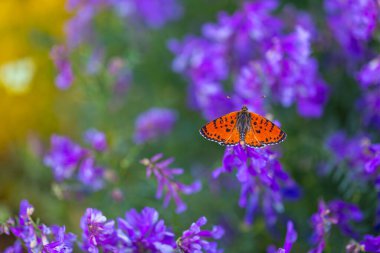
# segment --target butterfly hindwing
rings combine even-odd
[[[264,147],[265,145],[264,143],[260,142],[252,129],[251,129],[246,133],[245,138],[245,144],[248,146],[257,148]]]
[[[262,147],[266,145],[276,144],[282,142],[286,137],[285,131],[283,131],[271,121],[257,114],[250,112],[251,122],[251,127],[246,136],[245,141],[246,145],[256,147]]]
[[[238,112],[232,112],[216,119],[203,126],[200,130],[201,135],[205,137],[206,139],[217,142],[222,145],[235,145],[239,143],[239,133],[236,127],[236,124]]]

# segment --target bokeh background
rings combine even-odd
[[[365,58],[352,66],[343,66],[348,60],[337,53],[339,46],[329,31],[323,1],[281,1],[273,13],[292,23],[290,15],[283,15],[287,5],[310,14],[319,30],[312,43],[311,54],[319,64],[318,72],[327,84],[329,96],[323,106],[323,113],[318,117],[304,117],[298,113],[296,105],[284,106],[268,93],[258,94],[264,104],[270,104],[266,113],[279,122],[288,135],[287,140],[278,147],[282,154],[279,159],[287,172],[299,186],[299,199],[284,203],[284,211],[279,214],[279,221],[269,229],[263,215],[257,214],[252,224],[245,222],[245,209],[238,206],[240,186],[234,174],[225,174],[216,179],[211,178],[213,170],[221,166],[225,148],[202,138],[197,130],[209,120],[202,109],[194,109],[189,104],[191,78],[173,71],[172,65],[175,55],[167,48],[171,39],[183,40],[188,33],[200,36],[204,23],[215,23],[221,10],[231,14],[240,9],[244,2],[228,0],[210,1],[201,0],[177,1],[181,8],[180,15],[155,28],[158,20],[148,21],[141,16],[130,18],[107,8],[99,7],[91,21],[94,30],[89,39],[72,48],[68,57],[72,66],[74,79],[67,89],[56,85],[57,70],[51,51],[55,45],[67,44],[68,24],[81,10],[67,7],[76,1],[22,0],[2,0],[0,4],[0,152],[0,221],[17,214],[21,199],[28,199],[35,207],[35,216],[47,224],[66,225],[67,230],[80,235],[79,220],[87,207],[97,208],[111,219],[122,215],[131,208],[141,209],[147,205],[156,208],[169,227],[179,234],[200,216],[206,216],[211,224],[221,224],[227,232],[219,245],[227,252],[265,252],[268,244],[283,245],[287,219],[294,220],[299,237],[294,246],[294,252],[307,252],[311,247],[311,215],[317,211],[319,200],[341,199],[357,204],[363,210],[364,220],[355,227],[362,234],[375,234],[376,193],[371,181],[358,185],[346,178],[347,164],[335,166],[333,153],[326,146],[327,137],[341,129],[351,136],[368,133],[373,144],[379,141],[378,127],[363,127],[362,111],[357,103],[363,93],[354,74],[372,57]],[[77,191],[77,182],[57,183],[51,169],[43,162],[51,147],[50,140],[53,134],[65,136],[82,145],[85,131],[93,127],[105,133],[108,144],[107,152],[96,153],[96,161],[107,170],[104,188],[98,191]],[[202,191],[181,197],[188,206],[185,212],[177,214],[173,203],[164,209],[161,199],[154,198],[157,184],[154,178],[146,178],[145,167],[139,162],[144,158],[149,158],[158,153],[163,153],[165,157],[174,157],[173,167],[184,168],[184,173],[177,178],[188,185],[198,178],[202,181]],[[176,121],[170,133],[138,145],[134,139],[137,116],[153,107],[164,107],[175,111]],[[328,238],[326,252],[342,252],[350,240],[334,227]],[[367,46],[378,52],[379,28]],[[0,237],[0,251],[14,241],[14,237]],[[112,72],[112,64],[122,67],[122,80],[118,83],[118,76]],[[237,110],[236,104],[226,111]],[[232,90],[231,85],[225,90]]]

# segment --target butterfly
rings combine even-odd
[[[232,146],[239,144],[243,146],[248,145],[246,146],[257,148],[263,147],[269,145],[277,144],[285,140],[287,134],[283,131],[271,121],[260,115],[252,112],[249,112],[247,107],[243,106],[241,110],[229,113],[214,120],[208,123],[200,129],[200,134],[205,138],[211,141],[217,142],[221,145]]]

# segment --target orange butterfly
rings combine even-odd
[[[239,144],[257,148],[279,143],[285,140],[286,136],[285,132],[283,131],[271,121],[262,116],[255,113],[249,112],[247,107],[243,106],[241,110],[229,113],[210,122],[200,129],[200,134],[207,139],[219,143],[220,145],[233,146]]]

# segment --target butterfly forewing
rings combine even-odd
[[[257,114],[250,112],[251,122],[251,129],[247,132],[245,140],[246,145],[254,147],[261,147],[267,145],[276,144],[282,142],[286,137],[285,131],[283,131],[271,121]]]
[[[201,135],[205,137],[206,139],[217,142],[222,145],[235,145],[239,143],[239,133],[236,127],[237,116],[239,112],[232,112],[216,119],[203,126],[200,130]]]

